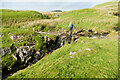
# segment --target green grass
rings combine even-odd
[[[33,36],[34,32],[32,31],[28,31],[23,28],[0,28],[0,29],[2,32],[3,35],[5,35],[1,37],[2,41],[2,46],[0,47],[9,47],[11,43],[13,43],[16,45],[18,43],[14,43],[15,42],[10,39],[10,36],[20,35],[19,36],[25,35],[26,37],[31,35],[32,34]]]
[[[68,26],[70,21],[72,21],[75,26],[74,31],[77,31],[81,29],[81,28],[86,29],[92,29],[95,31],[99,32],[106,31],[110,31],[110,34],[108,35],[108,39],[92,39],[81,37],[80,38],[76,43],[68,44],[56,50],[51,54],[48,55],[43,58],[38,62],[30,67],[22,71],[18,71],[18,73],[8,78],[117,78],[118,74],[118,48],[117,41],[118,41],[116,37],[117,36],[117,32],[113,31],[113,27],[118,27],[118,17],[113,15],[113,13],[118,11],[116,4],[118,3],[114,2],[109,2],[107,3],[101,4],[92,8],[77,10],[65,12],[60,13],[60,17],[56,18],[58,19],[47,19],[46,18],[49,18],[35,11],[22,11],[6,10],[2,10],[3,12],[2,16],[3,16],[2,20],[3,22],[3,27],[1,28],[0,29],[4,35],[2,38],[2,47],[10,47],[10,44],[13,43],[17,46],[22,46],[28,42],[31,38],[36,41],[35,49],[38,50],[42,47],[44,48],[46,47],[45,43],[39,36],[39,34],[35,34],[32,29],[35,28],[35,30],[42,31],[57,31],[64,32],[64,30],[68,30]],[[4,57],[3,58],[3,65],[8,67],[8,68],[12,67],[15,63],[13,58],[12,55],[8,55]],[[10,38],[11,35],[26,35],[26,37],[19,40],[22,40],[22,42],[18,42],[14,43]],[[45,19],[45,21],[39,23],[39,22],[27,27],[23,28],[22,27],[22,26],[27,24],[32,21],[36,21],[40,19]],[[74,55],[72,56],[75,58],[70,58],[70,51],[74,52],[74,51],[78,52]],[[47,36],[53,38],[57,36],[48,34],[43,34],[43,36]],[[86,51],[85,49],[90,47],[91,51]],[[33,37],[29,37],[32,33]],[[81,43],[82,39],[85,43]]]
[[[49,18],[45,16],[38,12],[34,11],[24,11],[14,10],[2,9],[2,23],[3,27],[9,27],[14,24],[22,23],[23,22],[32,21],[40,19],[45,19]],[[8,15],[8,13],[9,13],[9,14]]]
[[[60,18],[62,20],[60,20],[58,25],[56,26],[59,27],[66,28],[67,30],[70,21],[72,21],[72,22],[76,27],[78,29],[82,28],[85,29],[93,29],[99,32],[104,31],[102,30],[107,31],[111,31],[112,28],[118,24],[118,21],[117,16],[116,18],[113,14],[109,14],[108,11],[95,9],[81,9],[83,10],[78,10],[72,11],[68,13],[63,14]]]
[[[64,30],[68,30],[68,26],[71,20],[72,22],[76,27],[75,26],[75,30],[80,30],[81,28],[86,29],[92,29],[98,32],[107,31],[105,32],[114,30],[111,28],[116,27],[118,27],[118,17],[116,16],[114,16],[114,12],[115,14],[118,10],[118,3],[116,2],[106,2],[108,3],[101,4],[96,6],[92,8],[81,9],[79,10],[68,11],[60,13],[60,17],[57,18],[53,21],[51,18],[49,21],[43,22],[46,27],[50,27],[49,28],[44,30],[44,31],[48,31],[50,29],[51,31],[54,30],[52,31],[56,31],[60,30],[58,31],[63,32]],[[36,26],[36,30],[42,30],[39,28],[42,28],[38,26],[37,28]],[[42,23],[41,21],[40,23],[36,23],[35,25],[43,24]],[[53,28],[51,28],[51,25],[55,27]],[[49,15],[51,13],[46,14],[48,13],[45,14]]]
[[[101,4],[95,6],[92,8],[99,8],[107,6],[106,5],[110,7],[110,6],[118,3],[118,2],[111,1],[113,2],[108,2]]]
[[[16,63],[16,61],[12,56],[12,54],[8,55],[7,56],[2,58],[2,67],[3,67],[7,66],[5,67],[10,68]]]
[[[67,44],[59,49],[55,50],[53,53],[46,56],[38,62],[37,63],[32,65],[30,68],[26,68],[26,69],[22,71],[18,71],[17,74],[14,75],[8,78],[44,78],[117,78],[118,76],[118,56],[118,49],[117,40],[107,40],[109,39],[102,40],[96,39],[92,39],[81,37],[76,43],[68,44]],[[74,52],[74,51],[78,52],[72,56],[75,58],[70,58],[70,51]],[[89,48],[92,50],[90,51],[88,51],[84,49]],[[82,39],[85,43],[81,43]]]

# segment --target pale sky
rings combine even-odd
[[[0,10],[1,8],[4,9],[21,10],[29,10],[44,11],[50,11],[58,9],[65,11],[74,10],[88,8],[90,8],[96,5],[111,1],[113,0],[2,0],[2,8],[0,5]]]
[[[1,0],[2,2],[106,2],[111,0]],[[112,0],[111,1],[112,1]]]

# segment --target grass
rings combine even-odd
[[[95,31],[99,32],[110,31],[110,33],[107,38],[109,39],[91,39],[83,37],[79,37],[81,38],[76,42],[71,44],[67,44],[64,46],[56,50],[51,54],[48,55],[43,58],[38,62],[30,67],[18,72],[14,75],[8,78],[117,78],[118,76],[118,52],[117,37],[118,33],[114,31],[113,27],[118,27],[118,17],[113,15],[114,11],[116,13],[118,9],[117,2],[109,2],[107,3],[101,4],[96,6],[92,8],[70,11],[59,13],[53,13],[55,14],[49,13],[41,13],[34,11],[22,11],[6,10],[2,10],[3,12],[2,16],[3,26],[0,30],[2,30],[3,37],[1,37],[2,39],[2,48],[6,47],[10,47],[10,44],[13,43],[17,46],[22,46],[28,42],[31,38],[36,41],[35,48],[37,50],[38,50],[42,47],[46,47],[45,42],[46,41],[42,41],[42,38],[38,37],[41,35],[34,33],[33,29],[34,27],[36,31],[41,31],[46,32],[48,31],[53,32],[55,31],[64,32],[68,29],[68,25],[71,20],[76,27],[74,28],[74,32],[79,31],[81,28],[86,29],[92,29]],[[14,65],[14,60],[12,59],[12,55],[8,55],[4,57],[3,58],[3,65],[8,67],[9,68]],[[25,35],[25,38],[20,38],[21,42],[15,42],[10,39],[11,34],[12,35]],[[46,16],[53,16],[58,14],[60,14],[60,16],[55,19],[50,19]],[[43,36],[47,36],[53,38],[53,39],[57,36],[49,34],[43,34]],[[75,58],[70,58],[70,51],[74,52],[74,51],[78,52],[74,55],[72,56]],[[91,51],[84,50],[88,48],[92,49],[91,50]],[[34,36],[30,37],[31,33]],[[83,41],[86,43],[81,43],[81,41]],[[27,25],[26,27],[21,27],[24,26]],[[33,24],[31,23],[34,22]]]
[[[6,67],[5,66],[8,68],[12,68],[12,67],[16,62],[16,61],[12,56],[12,54],[8,55],[7,56],[2,58],[2,67]],[[9,61],[8,62],[8,60],[9,60]]]
[[[41,13],[34,11],[23,11],[15,10],[17,11],[13,10],[2,9],[2,23],[3,27],[9,27],[14,24],[22,23],[23,22],[32,21],[40,19],[47,19],[48,17],[47,16],[43,16]],[[9,14],[8,15],[8,13],[9,13]]]
[[[118,49],[117,41],[116,39],[112,40],[104,39],[106,40],[92,39],[81,37],[76,43],[68,44],[67,44],[59,49],[56,50],[51,54],[47,56],[46,56],[38,62],[30,67],[25,69],[26,70],[19,71],[14,75],[8,78],[44,78],[117,78],[118,76],[118,72],[117,74],[118,68],[118,53],[117,55]],[[74,52],[74,51],[78,52],[72,56],[75,58],[70,58],[70,51]],[[90,47],[91,51],[84,50]],[[86,43],[81,43],[81,41],[83,41]]]
[[[60,17],[61,21],[58,25],[58,27],[62,27],[67,28],[68,25],[71,20],[76,27],[76,28],[80,29],[78,28],[89,29],[93,29],[99,32],[104,30],[105,31],[111,31],[112,28],[118,24],[118,20],[117,17],[116,17],[112,14],[108,14],[108,12],[96,9],[81,9],[83,10],[79,10],[68,12],[70,13],[65,14]]]
[[[5,36],[2,36],[2,47],[1,45],[2,49],[4,47],[9,47],[11,43],[13,43],[15,42],[11,40],[10,37],[10,36],[14,36],[17,35],[22,36],[23,35],[28,36],[32,34],[34,34],[34,32],[32,31],[28,31],[22,28],[21,29],[17,28],[16,29],[14,28],[0,28],[0,30],[3,32],[1,33]],[[17,44],[16,42],[15,45]]]
[[[114,1],[110,2],[108,2],[94,6],[93,8],[100,8],[108,6],[110,7],[111,5],[115,5],[113,6],[117,5],[118,2]]]
[[[81,28],[86,29],[92,29],[98,32],[108,31],[112,31],[113,26],[114,27],[118,27],[118,17],[113,14],[116,13],[118,10],[118,3],[116,2],[106,2],[108,3],[101,4],[96,6],[92,8],[83,9],[70,11],[58,13],[56,13],[57,16],[57,14],[61,15],[57,18],[53,20],[54,19],[49,19],[49,22],[48,20],[44,21],[41,22],[41,21],[38,22],[36,21],[35,25],[43,24],[50,28],[51,29],[55,29],[52,31],[57,31],[59,30],[60,32],[64,32],[64,30],[68,30],[68,26],[70,21],[72,21],[72,23],[76,26],[75,28],[76,30],[80,30]],[[47,14],[47,12],[43,14],[51,15],[52,14],[48,12]],[[54,26],[56,27],[52,28],[50,27]],[[41,28],[39,27],[37,28],[35,29],[37,29]],[[47,31],[49,30],[44,30]],[[43,13],[42,11],[41,13]],[[33,24],[32,26],[34,26]]]

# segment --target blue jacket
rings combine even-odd
[[[72,27],[75,25],[71,24],[69,26],[70,28],[74,28]]]

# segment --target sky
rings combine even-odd
[[[110,1],[112,0],[0,0],[3,2],[105,2]]]
[[[5,9],[20,10],[29,10],[42,11],[46,11],[59,10],[66,11],[75,10],[79,9],[90,8],[96,5],[111,1],[113,0],[2,0],[2,6],[0,8]]]

